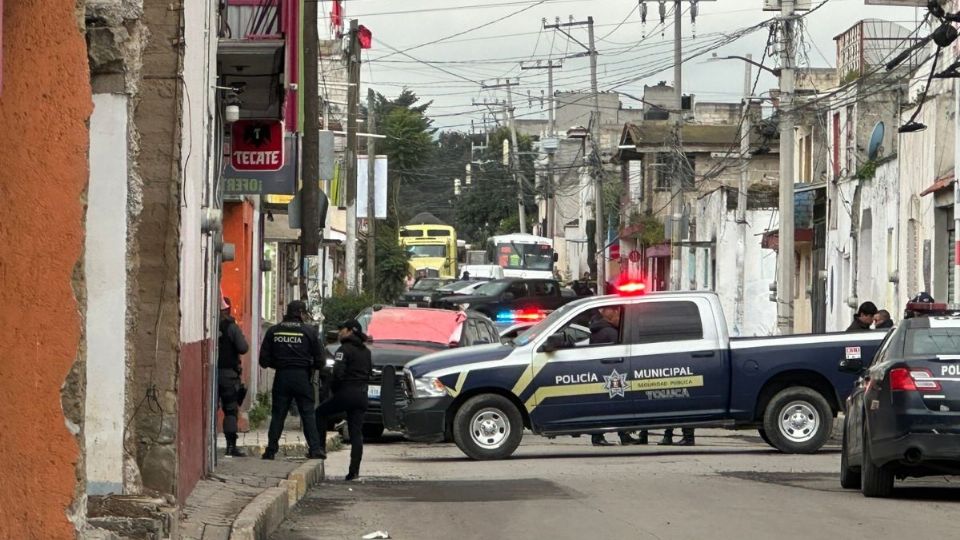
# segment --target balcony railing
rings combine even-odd
[[[227,0],[224,12],[221,15],[221,26],[219,34],[222,39],[262,40],[267,39],[279,39],[282,35],[282,28],[283,14],[282,10],[283,0]]]

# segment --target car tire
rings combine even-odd
[[[845,418],[843,428],[841,450],[840,475],[840,484],[843,489],[861,489],[861,471],[855,467],[849,466],[847,434],[847,421]]]
[[[470,398],[456,412],[453,422],[453,433],[454,441],[460,450],[470,458],[476,460],[496,460],[508,458],[520,444],[524,427],[522,416],[516,406],[506,397],[495,394],[484,394]]]
[[[864,426],[862,447],[863,445],[863,452],[861,470],[861,492],[865,497],[878,498],[886,498],[892,496],[895,477],[892,469],[889,465],[879,466],[873,464],[870,447],[870,441]]]
[[[759,428],[758,431],[759,435],[764,442],[770,446],[774,448],[776,448],[763,428]]]
[[[764,412],[763,428],[773,447],[785,453],[796,454],[805,454],[814,453],[821,449],[830,438],[833,424],[833,415],[829,402],[818,392],[808,387],[789,387],[775,394],[768,404]]]

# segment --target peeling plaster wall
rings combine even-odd
[[[731,336],[764,336],[776,334],[776,304],[769,300],[769,284],[776,279],[776,251],[761,248],[762,233],[777,225],[775,210],[749,210],[746,215],[747,225],[745,251],[742,258],[738,243],[738,235],[735,211],[726,210],[726,192],[718,191],[698,201],[695,208],[696,226],[696,240],[703,242],[716,241],[715,272],[711,272],[712,254],[707,248],[684,248],[682,262],[683,266],[681,283],[684,289],[701,290],[714,290],[719,296]],[[744,304],[744,323],[742,329],[735,326],[737,284],[741,273],[745,273]]]
[[[0,158],[0,200],[6,201],[0,225],[0,339],[6,349],[0,360],[0,402],[7,404],[30,403],[0,416],[0,445],[3,449],[4,478],[0,496],[0,538],[73,538],[83,521],[84,500],[82,494],[83,473],[81,452],[83,415],[82,322],[78,293],[82,288],[83,205],[87,181],[87,120],[92,109],[82,28],[75,0],[21,0],[3,3],[3,91],[0,95],[0,122],[10,128],[0,132],[4,152]]]
[[[126,214],[117,210],[126,208],[128,164],[125,153],[116,151],[127,147],[127,128],[128,98],[122,94],[95,94],[94,111],[90,124],[90,185],[86,218],[85,274],[87,287],[86,339],[87,375],[86,418],[86,447],[87,493],[93,495],[123,492],[124,437],[126,386]]]

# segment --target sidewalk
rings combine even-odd
[[[249,455],[244,458],[227,458],[219,451],[217,468],[209,477],[200,481],[183,506],[179,527],[179,537],[188,540],[220,540],[264,538],[284,520],[288,512],[304,495],[309,487],[323,480],[324,474],[323,461],[305,459],[306,448],[302,434],[288,429],[281,441],[281,447],[276,460],[268,461],[259,459],[267,440],[266,431],[260,431],[241,434],[237,444]],[[339,449],[339,434],[329,433],[326,446],[330,452]],[[220,446],[224,444],[221,435]]]

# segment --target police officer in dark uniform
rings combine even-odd
[[[268,437],[268,446],[262,457],[267,460],[273,460],[279,448],[279,441],[291,403],[295,401],[303,424],[303,428],[309,449],[307,457],[311,459],[326,459],[324,443],[317,431],[314,408],[315,404],[312,377],[313,370],[320,370],[324,364],[323,347],[317,329],[304,323],[307,306],[301,301],[289,302],[283,322],[271,327],[264,336],[259,359],[261,367],[276,369],[272,392],[272,414]]]
[[[238,414],[245,392],[241,379],[242,370],[240,356],[248,352],[249,346],[241,330],[234,319],[230,314],[231,304],[229,298],[222,298],[219,326],[218,357],[218,394],[221,407],[223,411],[223,432],[227,443],[226,455],[232,457],[245,457],[244,453],[237,448]]]
[[[351,447],[351,456],[349,470],[344,480],[351,481],[358,477],[363,453],[363,441],[362,428],[364,415],[368,405],[368,384],[372,375],[372,366],[371,353],[364,343],[367,339],[358,321],[351,319],[339,324],[339,337],[341,345],[335,356],[334,371],[331,387],[332,395],[317,408],[317,425],[321,437],[325,442],[328,417],[340,413],[346,413]]]

